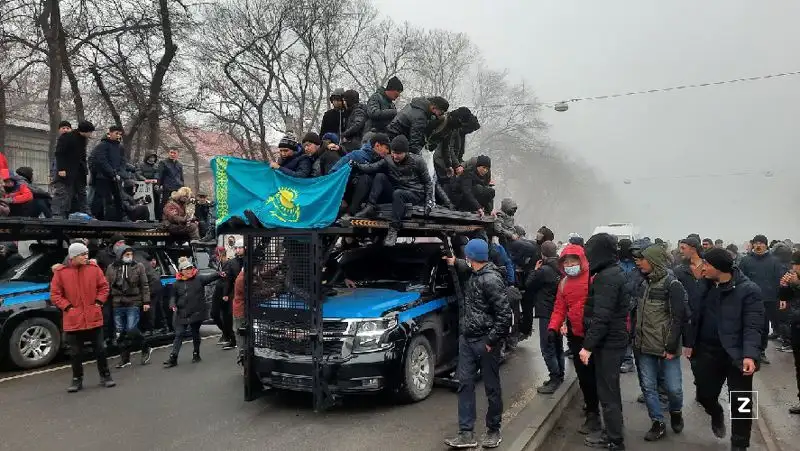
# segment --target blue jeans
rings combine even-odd
[[[682,410],[683,405],[682,374],[680,357],[676,357],[670,360],[658,356],[646,354],[637,354],[637,360],[640,385],[651,420],[663,422],[664,418],[661,407],[658,391],[659,379],[663,378],[664,387],[667,391],[669,412],[678,412]]]
[[[488,431],[499,432],[502,418],[503,408],[499,370],[500,358],[500,344],[496,345],[490,353],[486,349],[486,340],[481,338],[465,338],[462,334],[459,338],[459,355],[457,373],[459,382],[458,393],[458,407],[459,431],[473,431],[476,418],[476,406],[475,381],[480,368],[488,403],[486,418],[486,427]]]
[[[550,379],[564,379],[565,371],[565,365],[563,337],[560,334],[558,338],[555,342],[550,342],[548,338],[548,332],[549,318],[540,318],[538,320],[539,330],[539,335],[541,352],[548,370]]]
[[[120,334],[137,328],[140,317],[140,311],[139,307],[117,307],[113,309],[114,322],[117,334]]]
[[[628,363],[629,364],[634,364],[634,360],[633,349],[631,344],[630,343],[627,347],[621,363],[621,365]]]

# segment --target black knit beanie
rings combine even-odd
[[[725,273],[733,273],[733,266],[734,262],[732,257],[727,250],[718,248],[712,248],[703,253],[703,259],[710,265],[716,269]]]

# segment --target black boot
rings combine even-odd
[[[177,356],[173,354],[170,354],[168,358],[169,359],[164,362],[163,363],[163,367],[166,368],[171,368],[177,366]]]
[[[721,438],[725,438],[727,430],[726,432],[725,418],[723,413],[719,413],[718,415],[712,415],[712,431],[716,437]]]
[[[101,378],[100,385],[106,388],[111,388],[116,386],[116,382],[111,378],[110,372],[106,372],[105,374],[101,375]]]
[[[682,412],[678,411],[679,412],[670,412],[671,426],[672,430],[676,433],[681,433],[684,428],[684,421],[682,416]]]
[[[198,351],[193,352],[193,356],[191,362],[193,363],[197,363],[202,361],[202,360]]]
[[[587,435],[599,432],[602,430],[602,425],[600,417],[599,412],[588,411],[586,414],[586,419],[584,423],[578,430],[579,434]]]
[[[388,247],[392,247],[395,246],[398,236],[398,232],[397,228],[391,226],[388,230],[387,234],[383,242],[384,246]]]
[[[66,389],[70,393],[74,393],[79,391],[82,390],[83,386],[83,378],[81,377],[77,377],[72,379],[71,385]]]
[[[656,441],[664,437],[666,433],[666,427],[665,423],[658,421],[653,421],[650,430],[646,434],[644,438],[647,441]]]
[[[377,216],[377,214],[375,206],[371,204],[366,204],[364,208],[357,213],[356,213],[355,217],[358,218],[373,218]]]
[[[551,378],[546,381],[543,385],[537,388],[537,392],[541,394],[554,394],[563,382],[563,379],[555,378]]]

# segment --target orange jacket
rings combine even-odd
[[[50,287],[50,296],[52,303],[58,307],[63,313],[63,331],[69,332],[93,329],[103,326],[103,319],[102,304],[106,302],[109,294],[109,287],[104,273],[96,263],[89,261],[85,265],[75,266],[69,264],[55,268]]]

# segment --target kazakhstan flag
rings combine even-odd
[[[249,222],[244,215],[245,210],[251,210],[265,227],[280,228],[324,228],[333,223],[336,219],[350,172],[350,167],[346,166],[329,175],[313,178],[294,178],[272,169],[268,163],[218,155],[211,160],[211,167],[214,175],[217,218],[217,226],[234,217]]]

